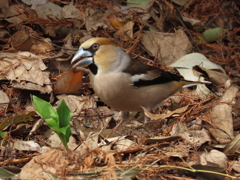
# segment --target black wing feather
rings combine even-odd
[[[138,81],[134,81],[133,84],[134,86],[138,87],[154,85],[161,84],[173,81],[178,81],[183,80],[183,77],[179,75],[174,74],[166,71],[164,71],[155,67],[149,66],[142,63],[136,60],[132,60],[131,64],[129,65],[127,69],[122,72],[124,72],[129,74],[133,76],[135,75],[146,74],[151,71],[154,71],[156,75],[157,74],[154,78],[149,80],[143,79],[139,79]]]

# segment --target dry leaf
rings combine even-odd
[[[126,151],[126,150],[131,148],[132,147],[136,147],[137,145],[135,142],[129,139],[125,138],[120,138],[114,145],[113,149],[119,151],[117,152],[122,151]]]
[[[58,149],[52,149],[40,155],[36,156],[22,168],[22,170],[19,176],[20,179],[41,179],[48,180],[53,179],[49,176],[48,172],[49,173],[53,175],[61,175],[63,176],[65,171],[68,169],[68,170],[72,169],[76,166],[75,165],[71,163],[65,152]]]
[[[234,137],[234,138],[230,143],[226,145],[224,149],[224,153],[228,154],[232,154],[236,153],[239,149],[240,145],[240,134],[238,134],[238,135]]]
[[[83,73],[79,72],[68,71],[61,74],[57,77],[57,81],[54,87],[54,92],[57,94],[80,94],[82,87],[83,83],[82,78],[82,74]]]
[[[12,141],[14,142],[10,142],[13,143],[13,147],[17,150],[24,151],[34,151],[41,152],[41,148],[38,143],[37,143],[33,141],[27,141],[17,140]]]
[[[111,24],[109,20],[107,18],[109,14],[105,13],[103,13],[99,10],[93,9],[91,9],[90,8],[86,10],[86,13],[88,17],[86,18],[85,23],[85,24],[87,31],[91,31],[95,30],[95,31],[99,28],[108,29],[113,30],[114,29]]]
[[[2,76],[11,81],[11,85],[16,88],[23,89],[40,91],[42,93],[50,93],[52,90],[51,81],[50,83],[49,74],[51,73],[43,71],[47,69],[47,68],[40,57],[28,52],[21,52],[17,53],[1,53],[0,56],[0,71],[2,74]]]
[[[51,43],[50,44],[51,40],[47,38],[39,40],[40,39],[37,39],[33,38],[33,43],[31,47],[30,52],[32,52],[37,55],[41,54],[45,55],[49,52],[53,51],[54,49]]]
[[[192,81],[199,81],[199,75],[194,74],[193,69],[194,66],[197,66],[202,67],[206,69],[213,70],[217,70],[223,73],[223,74],[227,74],[226,73],[222,67],[210,61],[203,55],[199,53],[190,53],[192,54],[188,54],[180,58],[173,63],[169,65],[169,67],[173,67],[177,69],[179,72],[184,78],[184,79]]]
[[[1,120],[0,127],[0,131],[3,130],[13,124],[17,124],[23,122],[31,121],[33,120],[33,116],[37,114],[36,113],[35,111],[30,112],[26,111],[22,110],[24,111],[21,111],[16,114],[16,113],[12,115],[11,116]]]
[[[54,132],[52,132],[50,136],[47,140],[48,144],[51,148],[62,148],[64,147],[58,135]],[[76,143],[76,139],[71,136],[70,137],[69,142],[67,144],[69,149],[72,150],[73,150],[79,146]]]
[[[1,111],[5,109],[8,105],[10,101],[10,100],[7,94],[1,90],[0,91],[0,109]]]
[[[95,108],[96,106],[95,98],[91,97],[84,96],[66,95],[58,95],[57,97],[58,101],[56,102],[54,106],[57,107],[58,107],[63,99],[65,99],[64,100],[69,108],[70,108],[70,110],[73,114],[73,116],[79,116],[79,115],[83,109]]]
[[[99,133],[92,132],[91,131],[88,135],[87,139],[75,150],[79,152],[82,154],[83,154],[89,150],[90,149],[96,149],[98,146]]]
[[[208,166],[206,165],[211,166],[213,164],[225,169],[227,165],[227,161],[228,159],[226,155],[224,153],[214,149],[209,152],[206,152],[202,153],[200,157],[200,161],[201,165]]]
[[[146,108],[142,107],[142,109],[143,109],[146,116],[150,118],[155,120],[160,119],[164,119],[169,117],[173,115],[174,114],[179,114],[184,112],[188,109],[188,105],[186,106],[185,106],[170,112],[171,113],[165,114],[154,114],[149,112]]]
[[[31,7],[36,10],[38,17],[42,18],[43,19],[48,19],[48,16],[56,20],[59,20],[63,18],[62,15],[62,7],[61,7],[58,5],[51,2],[47,2],[44,4],[38,4],[37,6]]]
[[[202,130],[189,130],[182,132],[178,134],[180,136],[195,148],[198,148],[203,144],[207,142],[211,142],[211,139],[209,134],[207,130],[203,128]]]
[[[118,39],[119,38],[123,41],[128,41],[133,39],[133,30],[134,22],[132,21],[128,21],[130,22],[125,23],[123,27],[117,31],[114,35],[114,37]]]
[[[238,161],[234,161],[234,163],[232,167],[234,171],[238,172],[239,174],[240,172],[240,162]]]
[[[83,19],[84,17],[83,18],[78,8],[74,5],[73,6],[73,1],[71,1],[71,3],[67,5],[65,5],[62,9],[62,14],[63,18],[68,19],[68,18]]]
[[[145,31],[143,35],[141,43],[143,44],[145,48],[149,51],[151,56],[155,56],[167,66],[171,64],[183,56],[192,51],[192,45],[188,38],[184,32],[184,31],[180,29],[173,33],[169,33],[155,32]]]
[[[115,28],[118,29],[122,28],[124,25],[124,23],[122,19],[120,18],[115,17],[117,16],[112,15],[108,17],[108,19]]]
[[[210,133],[213,135],[218,142],[223,143],[225,144],[230,142],[233,137],[233,131],[232,112],[232,108],[231,104],[233,103],[233,99],[235,98],[237,93],[239,89],[238,85],[234,84],[232,84],[225,92],[220,101],[220,104],[216,105],[217,106],[212,107],[211,117],[212,119],[212,123],[220,129],[214,128],[209,128]]]
[[[21,31],[18,31],[14,34],[12,35],[11,40],[11,45],[12,45],[14,49],[22,51],[29,51],[33,44],[32,38],[30,37],[29,33],[24,30],[19,30]]]
[[[225,84],[229,78],[228,77],[226,74],[221,71],[211,70],[204,68],[200,66],[196,66],[192,68],[194,69],[192,70],[195,70],[200,69],[206,73],[208,78],[209,78],[210,82],[217,86],[225,85]]]

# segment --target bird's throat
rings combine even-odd
[[[93,75],[96,75],[98,71],[98,67],[93,63],[88,66],[88,67],[90,71],[91,71]]]

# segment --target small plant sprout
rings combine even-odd
[[[51,104],[35,96],[33,96],[33,103],[36,110],[39,115],[43,118],[44,118],[47,124],[59,137],[61,141],[66,148],[68,148],[67,144],[71,135],[70,124],[71,114],[70,110],[66,104],[64,100],[62,100],[56,111],[54,108]]]

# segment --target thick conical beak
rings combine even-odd
[[[91,52],[88,51],[83,49],[84,48],[80,48],[74,56],[71,62],[72,65],[73,63],[73,67],[82,66],[82,67],[86,67],[91,64],[93,63],[93,59],[92,55],[93,56]]]

